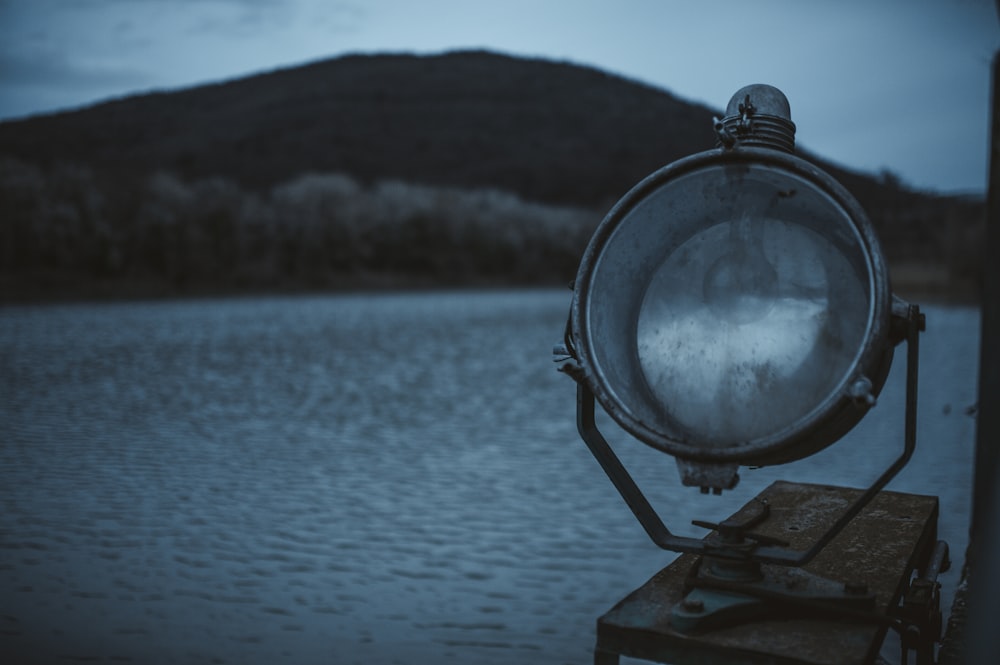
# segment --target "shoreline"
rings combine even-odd
[[[563,282],[545,280],[484,278],[471,280],[452,280],[421,276],[376,274],[343,276],[316,284],[291,281],[275,284],[236,285],[223,283],[213,284],[173,285],[160,280],[77,280],[70,276],[0,277],[0,308],[7,306],[147,301],[189,300],[194,299],[273,297],[310,295],[454,290],[555,289],[569,289],[572,277]],[[970,280],[963,281],[944,279],[937,270],[914,270],[905,269],[891,270],[893,294],[911,303],[971,307],[982,307],[982,302],[978,287]]]
[[[194,300],[228,298],[287,297],[317,295],[373,294],[399,292],[453,291],[537,289],[568,289],[569,279],[565,282],[529,281],[487,279],[468,281],[439,280],[421,277],[397,276],[349,277],[324,284],[308,284],[292,283],[245,286],[221,285],[196,285],[179,288],[155,281],[130,282],[95,282],[71,285],[43,286],[0,279],[0,308],[7,306],[152,301]]]

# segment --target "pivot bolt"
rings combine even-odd
[[[704,604],[701,599],[693,598],[685,598],[682,602],[682,608],[688,612],[702,612],[704,609]]]

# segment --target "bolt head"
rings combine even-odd
[[[701,599],[693,598],[685,598],[682,602],[682,607],[685,611],[692,612],[702,612],[704,609],[704,604]]]

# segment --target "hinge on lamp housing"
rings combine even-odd
[[[723,121],[717,117],[713,117],[713,126],[720,144],[726,150],[732,149],[736,145],[737,137],[728,129]]]
[[[743,102],[740,103],[738,109],[739,113],[739,117],[734,126],[735,130],[735,134],[727,127],[724,119],[713,117],[713,125],[720,143],[726,150],[735,147],[739,137],[752,133],[753,125],[752,116],[756,112],[756,108],[751,101],[749,93],[747,94]]]

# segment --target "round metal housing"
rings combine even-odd
[[[584,379],[606,411],[626,430],[643,442],[687,461],[760,465],[786,462],[809,455],[837,440],[861,419],[880,391],[893,356],[889,335],[891,296],[885,261],[870,223],[856,200],[829,175],[794,155],[769,148],[743,147],[706,151],[672,163],[639,182],[607,215],[592,238],[578,269],[571,315],[573,341]]]

